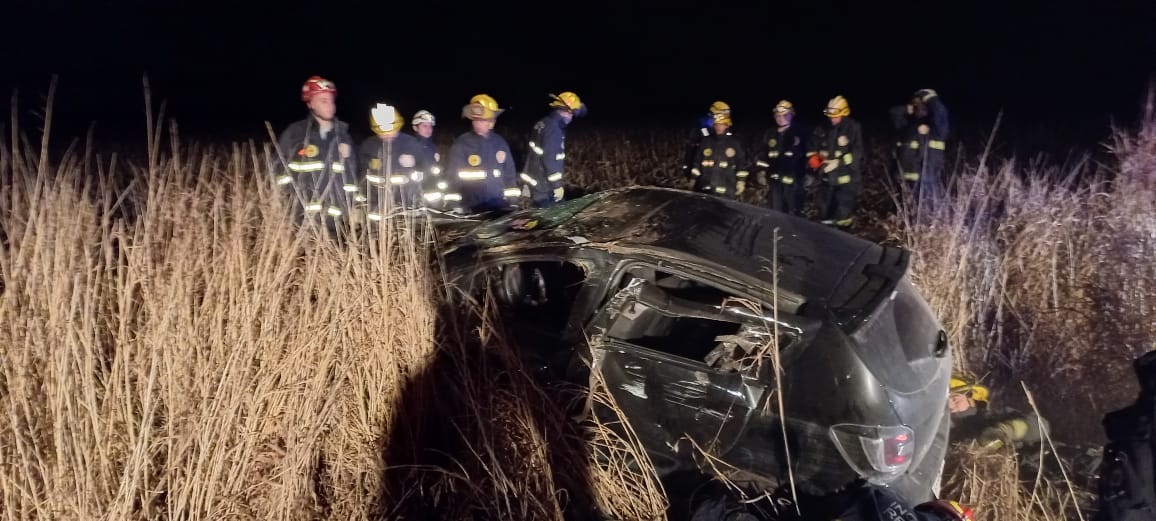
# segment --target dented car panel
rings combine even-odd
[[[782,486],[789,472],[801,493],[826,494],[862,477],[890,487],[915,502],[935,493],[946,447],[946,400],[951,361],[942,327],[909,278],[907,252],[881,246],[810,221],[737,202],[681,190],[633,187],[597,193],[543,210],[527,210],[476,226],[447,247],[445,257],[453,278],[466,294],[494,290],[525,354],[557,378],[574,377],[574,359],[585,360],[601,377],[662,473],[694,466],[698,450],[707,451],[729,470],[770,487]]]

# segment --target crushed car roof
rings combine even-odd
[[[700,193],[660,187],[626,187],[595,193],[546,209],[519,212],[482,225],[469,235],[483,245],[555,242],[610,248],[631,248],[680,259],[761,285],[764,293],[773,287],[772,259],[777,234],[778,290],[795,294],[807,302],[820,302],[826,307],[846,307],[858,299],[875,297],[864,293],[865,288],[884,289],[906,269],[906,256],[896,249],[888,248],[815,222],[744,203]],[[883,270],[870,268],[884,262],[894,264]],[[881,272],[885,282],[871,282]]]

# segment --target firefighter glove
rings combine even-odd
[[[351,148],[349,144],[345,143],[341,143],[338,145],[338,149],[341,159],[348,159],[351,154]]]
[[[529,198],[531,197],[531,193],[529,185],[523,184],[522,187],[521,196],[524,198]]]
[[[564,196],[564,188],[560,186],[560,187],[553,189],[553,200],[556,202],[561,202]]]
[[[761,186],[765,186],[767,183],[767,175],[765,171],[761,171],[757,173],[756,179],[757,183]]]
[[[839,165],[839,160],[835,159],[826,160],[823,164],[823,173],[829,173],[835,170]]]
[[[741,195],[745,190],[745,181],[738,181],[736,185],[736,189],[735,194],[737,195]]]

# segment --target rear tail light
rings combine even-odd
[[[909,468],[914,452],[914,432],[910,428],[903,426],[872,426],[852,424],[838,424],[831,427],[829,432],[843,458],[854,471],[869,481],[878,484],[885,484],[900,476]]]

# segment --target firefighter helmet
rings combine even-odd
[[[793,104],[787,100],[780,100],[775,106],[773,110],[774,114],[793,114],[795,111]]]
[[[379,102],[371,111],[370,118],[370,125],[371,129],[376,135],[381,136],[396,134],[402,127],[404,120],[403,116],[393,106]]]
[[[925,103],[931,99],[937,96],[937,92],[932,89],[920,89],[913,94],[913,97],[919,99]]]
[[[433,114],[426,110],[420,110],[414,114],[411,124],[415,127],[423,123],[428,123],[432,126],[436,126],[436,119]]]
[[[848,101],[842,96],[838,95],[831,99],[824,110],[824,114],[829,118],[849,116],[851,112]]]
[[[463,107],[462,117],[471,120],[494,120],[505,110],[499,108],[495,99],[488,95],[484,94],[479,94],[472,97],[469,104]]]
[[[728,126],[732,126],[732,120],[729,113],[718,113],[712,114],[712,120],[713,124],[723,124]]]
[[[334,83],[316,75],[309,78],[302,87],[301,93],[302,101],[307,103],[311,101],[312,97],[318,93],[329,92],[336,98],[337,90]]]
[[[722,101],[716,101],[711,104],[709,108],[709,112],[713,115],[722,114],[728,114],[729,116],[731,110],[728,104]]]
[[[973,521],[974,517],[974,513],[973,509],[958,502],[953,500],[937,499],[920,504],[915,507],[915,512],[925,512],[935,514],[938,518],[948,519],[952,521]]]
[[[470,103],[478,103],[484,106],[488,111],[492,111],[495,117],[504,112],[504,109],[499,108],[497,101],[492,97],[484,93],[476,95],[471,98]]]
[[[950,393],[959,393],[966,394],[972,400],[978,402],[987,402],[990,394],[989,388],[981,385],[969,383],[964,379],[959,377],[952,377],[949,386]]]
[[[576,115],[580,116],[584,114],[586,110],[586,106],[575,93],[567,91],[557,95],[549,94],[552,99],[548,107],[567,110]]]

